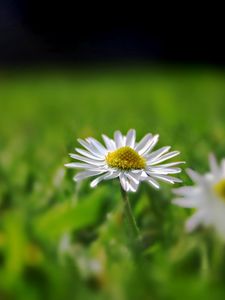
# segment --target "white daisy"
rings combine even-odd
[[[194,186],[185,186],[174,190],[174,192],[180,197],[173,200],[173,203],[183,207],[190,208],[195,208],[196,212],[192,216],[186,223],[186,228],[189,232],[193,230],[200,225],[206,226],[210,225],[214,227],[221,237],[222,236],[225,240],[225,158],[219,167],[214,156],[210,155],[209,159],[210,167],[210,172],[202,175],[192,170],[187,170],[187,172],[190,177],[196,185]]]
[[[147,134],[140,142],[136,143],[136,131],[132,129],[128,131],[127,136],[123,136],[119,130],[114,133],[114,139],[111,139],[105,135],[102,135],[105,145],[104,146],[94,138],[89,137],[84,140],[78,138],[78,141],[85,149],[76,148],[75,151],[80,154],[70,154],[71,157],[82,162],[71,163],[64,165],[70,168],[74,168],[83,169],[83,171],[77,174],[74,178],[75,181],[79,181],[92,176],[98,176],[90,183],[91,187],[95,187],[100,181],[112,179],[118,177],[122,186],[125,191],[130,191],[135,192],[139,185],[140,181],[146,181],[156,188],[159,188],[158,179],[170,183],[181,182],[181,180],[167,174],[175,174],[181,172],[181,169],[175,166],[183,162],[173,162],[165,164],[160,164],[163,162],[178,155],[178,151],[167,152],[170,150],[170,146],[163,147],[153,152],[151,151],[158,141],[159,135]]]

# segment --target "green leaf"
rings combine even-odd
[[[98,219],[100,211],[102,204],[105,199],[104,195],[106,190],[102,188],[98,188],[98,189],[86,198],[79,202],[74,206],[70,203],[67,202],[62,204],[57,205],[37,218],[34,223],[35,229],[38,234],[47,238],[56,238],[63,234],[63,233],[81,229],[82,228],[95,223]]]

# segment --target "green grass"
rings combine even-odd
[[[225,254],[223,246],[211,230],[200,229],[190,235],[186,234],[183,227],[185,221],[191,211],[171,205],[172,194],[170,185],[162,184],[162,189],[156,192],[144,182],[137,193],[130,195],[132,208],[143,237],[142,243],[138,246],[131,242],[122,214],[123,210],[118,181],[103,182],[94,190],[89,187],[88,181],[78,185],[71,181],[75,170],[65,170],[64,163],[69,162],[68,153],[73,151],[79,137],[93,136],[100,140],[102,132],[111,136],[115,130],[120,129],[124,134],[130,128],[135,128],[139,139],[148,132],[160,134],[159,146],[172,144],[172,149],[181,151],[180,159],[186,161],[186,165],[203,172],[208,169],[208,154],[213,151],[219,159],[225,156],[225,74],[219,71],[203,69],[169,70],[152,70],[131,69],[112,71],[76,71],[2,73],[0,77],[0,106],[1,110],[0,125],[0,300],[30,300],[49,299],[59,300],[88,299],[206,299],[224,299]],[[185,184],[191,184],[184,171],[181,177]]]

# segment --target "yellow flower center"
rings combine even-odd
[[[127,146],[118,149],[112,152],[109,152],[106,157],[106,161],[109,166],[112,167],[125,170],[136,169],[141,169],[145,168],[146,164],[146,160],[142,157],[133,149]]]
[[[215,192],[217,195],[218,196],[224,201],[225,201],[225,179],[222,179],[222,180],[218,182],[218,183],[213,186],[215,187],[213,187]]]

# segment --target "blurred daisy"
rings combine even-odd
[[[94,138],[89,137],[84,140],[78,138],[78,141],[85,149],[76,148],[75,151],[80,154],[70,154],[71,157],[82,162],[75,162],[64,165],[67,167],[72,168],[84,169],[83,171],[77,174],[74,178],[75,181],[79,181],[92,176],[97,176],[91,183],[91,187],[95,187],[100,181],[112,179],[118,177],[122,187],[126,191],[136,191],[141,181],[146,181],[156,188],[159,188],[158,180],[164,181],[170,183],[181,182],[180,179],[173,177],[167,174],[175,174],[181,172],[181,169],[176,166],[183,162],[173,162],[165,164],[160,164],[163,162],[178,155],[178,151],[167,152],[170,150],[170,146],[163,147],[157,150],[152,152],[152,150],[158,141],[159,135],[147,134],[140,142],[136,143],[136,131],[132,129],[128,131],[127,135],[123,136],[119,130],[114,133],[114,139],[111,139],[105,135],[102,135],[105,145],[104,146]]]
[[[221,165],[218,164],[214,156],[210,155],[209,159],[210,167],[210,172],[202,175],[192,170],[187,170],[188,174],[195,184],[195,186],[187,186],[176,189],[173,191],[180,197],[173,200],[173,203],[183,207],[190,208],[195,208],[196,211],[191,218],[187,221],[186,226],[187,231],[191,231],[195,229],[198,225],[208,226],[210,225],[214,227],[219,234],[225,239],[225,159],[221,161]]]

